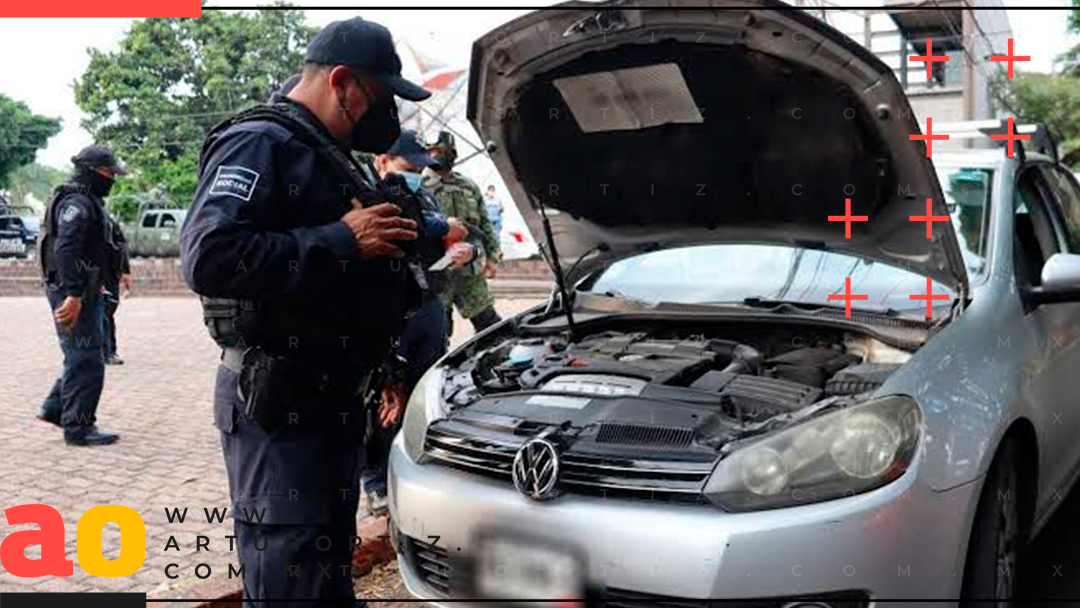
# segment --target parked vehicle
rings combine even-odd
[[[531,230],[564,274],[564,284],[546,304],[503,321],[447,355],[426,373],[412,394],[390,457],[389,496],[391,530],[406,587],[418,598],[601,599],[665,604],[722,597],[765,606],[866,607],[888,600],[888,606],[954,606],[1015,597],[1025,543],[1044,526],[1080,472],[1080,416],[1063,416],[1080,390],[1080,184],[1058,161],[1044,128],[1009,155],[1001,148],[929,156],[903,90],[887,65],[834,29],[778,2],[710,1],[711,10],[644,9],[645,0],[627,0],[615,6],[566,5],[521,17],[480,38],[474,45],[468,112]],[[939,130],[975,138],[1008,128],[1003,121]],[[866,216],[864,221],[832,221],[840,216]],[[919,216],[948,216],[928,225]]]
[[[121,225],[128,244],[129,255],[145,257],[179,257],[179,247],[178,240],[180,228],[188,210],[177,207],[175,203],[160,197],[140,201],[135,222]]]
[[[41,220],[35,211],[27,206],[10,205],[5,202],[0,207],[0,257],[30,257],[35,250],[41,229]]]

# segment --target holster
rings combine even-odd
[[[245,419],[253,420],[266,430],[273,431],[289,423],[288,414],[306,398],[353,400],[362,408],[364,395],[368,394],[375,374],[370,370],[341,367],[331,368],[324,364],[271,354],[259,346],[242,350],[227,347],[223,354],[223,365],[238,374],[238,388],[243,405]],[[308,412],[318,418],[320,412]],[[312,419],[307,414],[305,420]]]
[[[288,359],[271,355],[259,348],[249,348],[244,352],[239,375],[239,391],[244,403],[244,416],[249,420],[254,420],[266,430],[271,431],[281,427],[285,423],[286,413],[286,406],[294,401],[296,384],[292,381],[296,375],[294,362]]]

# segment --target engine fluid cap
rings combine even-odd
[[[530,343],[524,341],[513,346],[508,355],[508,361],[511,366],[516,367],[525,367],[531,365],[535,359],[548,353],[549,350],[546,344],[542,342]]]

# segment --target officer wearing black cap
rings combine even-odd
[[[478,251],[478,246],[466,241],[470,234],[468,227],[458,219],[444,217],[438,201],[424,185],[423,170],[438,167],[438,163],[428,154],[427,148],[415,131],[405,130],[386,153],[375,157],[372,164],[381,177],[393,174],[400,175],[423,202],[426,240],[418,246],[426,275],[427,288],[419,309],[409,318],[396,350],[407,364],[401,378],[405,394],[409,394],[425,371],[446,352],[448,323],[442,296],[448,284],[445,276],[449,268],[458,268],[474,260]],[[386,469],[391,443],[400,425],[383,426],[372,424],[368,430],[368,460],[362,480],[369,512],[381,516],[387,509]],[[449,256],[447,265],[438,265],[443,256]],[[480,234],[477,230],[473,239],[480,243]]]
[[[431,94],[400,76],[401,66],[388,29],[356,18],[330,24],[310,43],[299,81],[276,97],[280,102],[244,112],[210,132],[200,158],[200,182],[180,236],[182,273],[189,286],[203,298],[206,325],[224,350],[215,385],[214,422],[221,432],[247,606],[309,606],[320,600],[354,600],[351,572],[366,415],[364,396],[372,390],[373,370],[383,367],[410,311],[420,302],[417,281],[402,259],[419,232],[417,222],[403,217],[398,206],[363,197],[373,191],[350,152],[384,153],[400,133],[394,96],[418,102]],[[377,419],[390,423],[399,419],[403,405],[399,387],[392,386]]]
[[[100,272],[106,256],[107,226],[104,200],[108,195],[117,176],[125,173],[111,150],[97,146],[89,146],[73,157],[74,171],[70,182],[58,187],[47,205],[43,233],[39,241],[39,255],[49,303],[52,309],[63,357],[63,370],[44,402],[38,418],[63,428],[65,441],[70,445],[83,446],[108,445],[118,440],[119,435],[99,430],[96,426],[96,413],[104,379],[104,362],[102,348],[103,309],[101,295],[102,279]]]

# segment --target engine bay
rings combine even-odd
[[[566,333],[521,337],[511,332],[490,338],[477,348],[446,361],[442,395],[450,410],[446,425],[482,427],[488,432],[507,432],[517,435],[533,434],[546,427],[557,427],[562,437],[592,440],[586,443],[675,448],[673,441],[681,442],[681,449],[708,448],[713,451],[734,440],[779,428],[826,408],[839,407],[865,399],[911,356],[910,352],[851,331],[820,327],[790,326],[769,328],[747,325],[717,333],[699,327],[682,329],[669,326],[619,327],[587,334],[573,342]]]

